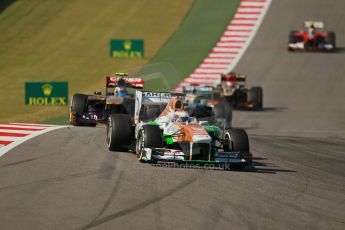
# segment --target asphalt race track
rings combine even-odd
[[[105,145],[105,128],[88,128],[80,127],[60,129],[37,137],[13,149],[0,159],[0,229],[215,229],[345,229],[345,105],[343,101],[345,97],[345,0],[273,0],[271,7],[254,41],[236,68],[240,72],[247,73],[249,85],[262,85],[264,89],[264,112],[239,111],[234,113],[234,126],[246,128],[250,136],[251,149],[254,156],[254,166],[242,171],[231,171],[165,168],[139,164],[132,153],[108,152]],[[285,49],[289,31],[299,29],[305,19],[323,19],[326,29],[337,31],[338,53],[288,53]]]

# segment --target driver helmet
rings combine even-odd
[[[313,25],[312,23],[308,29],[308,33],[309,35],[313,35],[315,31],[315,28],[314,23]]]
[[[126,83],[125,79],[121,78],[120,78],[117,83],[117,86],[115,90],[115,95],[121,97],[123,97],[127,95],[126,84]]]
[[[171,111],[184,111],[184,107],[183,103],[180,99],[176,98],[174,98],[170,100],[168,105],[168,109]]]

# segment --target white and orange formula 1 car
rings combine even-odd
[[[232,128],[225,130],[207,122],[202,122],[193,117],[190,117],[183,107],[183,103],[185,95],[176,93],[160,92],[136,91],[135,117],[135,126],[131,125],[130,117],[122,114],[113,114],[109,117],[107,125],[107,145],[110,151],[119,150],[125,148],[130,149],[135,152],[139,161],[152,163],[163,162],[173,162],[191,164],[209,164],[220,165],[227,169],[230,165],[245,166],[252,163],[252,156],[249,150],[249,143],[248,136],[245,130]]]

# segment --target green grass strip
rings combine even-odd
[[[169,63],[176,69],[177,73],[173,72],[165,74],[166,80],[169,89],[176,87],[179,82],[190,74],[202,61],[206,57],[217,42],[235,13],[240,1],[241,0],[219,0],[215,1],[209,0],[197,0],[194,3],[189,13],[186,17],[180,28],[176,31],[150,62],[150,64],[165,63]],[[151,90],[159,90],[160,85],[156,82],[152,81],[147,83],[144,88]]]

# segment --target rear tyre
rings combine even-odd
[[[107,125],[106,130],[107,128],[107,136],[106,138],[107,146],[110,151],[123,150],[128,150],[132,137],[132,130],[131,119],[129,115],[125,114],[113,114],[109,116]]]
[[[294,35],[297,31],[291,31],[289,35],[289,44],[295,44],[297,41]],[[294,51],[294,49],[293,49],[289,47],[288,46],[288,51]]]
[[[296,43],[297,41],[294,35],[294,34],[298,32],[296,31],[290,31],[289,38],[289,43]]]
[[[253,87],[248,91],[247,100],[253,104],[253,109],[256,110],[262,110],[263,108],[263,91],[262,87]]]
[[[81,94],[74,94],[72,98],[72,102],[71,109],[73,112],[85,112],[87,103],[87,95]]]
[[[336,34],[333,32],[329,32],[328,31],[327,36],[325,39],[325,44],[329,44],[333,46],[333,49],[330,51],[336,51]]]
[[[214,114],[216,119],[225,119],[226,123],[226,128],[227,128],[231,127],[232,119],[232,107],[230,103],[223,97],[222,97],[219,104],[216,104],[214,107]]]
[[[78,113],[82,113],[86,111],[87,103],[87,95],[81,94],[74,94],[72,98],[71,112],[76,114],[75,118],[74,121],[70,121],[72,125],[76,126],[80,126],[84,125],[79,119],[78,115],[77,115]]]
[[[147,162],[146,155],[144,148],[161,148],[163,145],[163,140],[161,131],[158,125],[144,125],[140,131],[139,132],[137,138],[136,149],[136,153],[138,160],[143,162]]]

